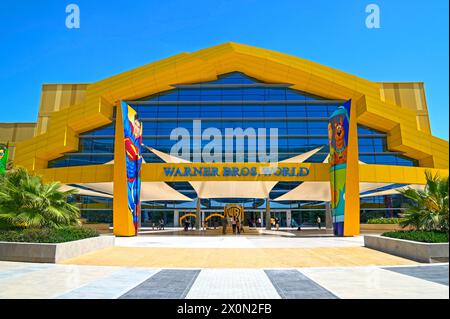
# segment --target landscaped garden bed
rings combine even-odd
[[[427,231],[420,231],[414,230],[412,231],[402,231],[386,232],[382,234],[382,236],[392,238],[407,240],[419,242],[432,243],[449,243],[449,235],[447,232]]]
[[[31,242],[12,242],[0,241],[0,260],[7,261],[33,262],[44,263],[57,263],[67,259],[72,258],[97,250],[113,246],[114,244],[114,236],[98,236],[88,238],[63,242],[55,243]]]
[[[99,236],[98,230],[81,227],[80,212],[77,204],[72,200],[77,191],[60,191],[60,184],[56,182],[44,183],[39,176],[28,173],[25,169],[19,168],[0,175],[0,260],[30,262],[40,262],[55,263],[93,251],[114,245],[114,236]]]
[[[82,226],[87,229],[91,229],[98,232],[98,233],[103,234],[112,233],[112,229],[110,224],[109,223],[105,223],[87,222],[83,222]]]
[[[413,229],[409,226],[403,227],[399,224],[405,220],[402,218],[374,218],[366,220],[368,221],[364,224],[361,224],[360,228],[362,232],[376,233],[380,233],[392,231],[403,230],[408,230]]]
[[[63,227],[65,228],[53,229],[50,228],[34,229],[6,230],[0,230],[0,242],[17,242],[40,243],[60,243],[84,239],[94,237],[98,237],[99,233],[95,230],[82,227]]]
[[[427,182],[423,190],[418,190],[410,188],[405,188],[399,192],[408,199],[407,208],[403,214],[401,220],[396,221],[404,230],[400,230],[383,232],[381,236],[377,235],[368,235],[364,236],[364,243],[366,247],[422,262],[443,262],[448,261],[449,255],[449,213],[448,192],[449,188],[448,177],[442,177],[437,175],[433,176],[430,172],[426,172],[426,178]],[[375,225],[386,221],[383,220],[378,219],[372,221]]]
[[[367,220],[367,224],[401,224],[399,223],[405,220],[402,218],[372,218]]]
[[[435,243],[414,241],[388,237],[380,235],[364,235],[364,243],[365,247],[377,250],[394,255],[425,263],[440,262],[444,262],[448,261],[449,255],[449,242],[439,242]]]

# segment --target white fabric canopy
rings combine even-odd
[[[276,182],[245,181],[236,182],[228,181],[213,181],[209,182],[189,182],[195,190],[199,198],[258,198],[263,199],[268,197],[271,190],[275,186]]]
[[[295,200],[316,201],[330,201],[331,197],[330,186],[330,182],[324,182],[321,181],[317,182],[305,182],[301,184],[292,190],[277,198],[273,201],[291,201]]]
[[[101,197],[108,198],[112,198],[113,196],[106,194],[105,194],[98,192],[93,191],[80,188],[67,185],[60,185],[62,186],[58,189],[63,192],[71,190],[76,190],[79,192],[76,194],[80,195],[89,196]]]
[[[305,182],[292,190],[277,198],[273,201],[298,200],[311,201],[331,201],[331,195],[330,182]],[[366,191],[379,188],[390,184],[385,184],[381,183],[382,186],[378,186],[380,183],[360,183],[360,193]],[[322,163],[327,163],[329,159],[330,155],[329,153]],[[366,164],[365,162],[359,161],[359,164]]]
[[[329,159],[330,155],[331,154],[328,154],[324,161],[323,162],[323,163],[327,163]],[[359,164],[368,164],[364,162],[359,160],[359,162],[358,160]]]
[[[305,201],[331,201],[331,197],[330,182],[304,182],[292,190],[281,196],[275,199],[274,201],[296,201],[300,200]],[[371,183],[361,182],[360,185],[360,193],[380,188],[391,184],[388,183]]]
[[[192,199],[175,190],[164,182],[141,182],[141,201],[155,201],[159,200],[180,201],[192,201]]]
[[[160,200],[181,201],[192,201],[192,199],[182,194],[171,187],[164,182],[141,182],[141,201],[156,201]],[[89,184],[81,184],[86,187],[113,194],[113,183],[91,183]],[[104,164],[114,164],[114,160],[111,161]],[[145,161],[143,158],[143,164]]]
[[[175,190],[164,182],[141,182],[141,201],[156,201],[160,200],[181,201],[191,201],[193,200]],[[81,186],[85,187],[102,192],[104,192],[113,195],[113,182],[107,182],[105,183],[92,183],[78,184]]]
[[[410,188],[418,190],[423,190],[425,186],[426,185],[413,184],[395,188],[377,192],[361,195],[362,198],[367,197],[377,196],[392,195],[399,194],[398,190],[408,188]]]
[[[277,182],[251,181],[240,181],[236,182],[228,181],[212,181],[208,182],[201,181],[203,182],[189,182],[196,192],[199,198],[260,198],[268,198],[270,192]],[[191,162],[181,158],[164,153],[153,148],[146,147],[152,152],[159,157],[166,163],[191,163]],[[312,150],[288,159],[281,161],[281,163],[302,163],[323,148],[319,147]],[[275,167],[278,163],[274,163]]]

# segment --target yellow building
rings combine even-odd
[[[36,123],[0,123],[0,144],[8,144],[9,148],[9,160],[12,165],[15,154],[15,151],[17,143],[31,138],[35,135],[35,131]]]
[[[143,123],[144,163],[142,167],[142,225],[163,219],[176,227],[180,217],[193,211],[201,211],[205,216],[222,211],[227,202],[245,206],[245,222],[266,217],[262,214],[270,208],[272,215],[280,219],[282,226],[312,222],[319,216],[326,220],[327,203],[330,199],[327,128],[328,118],[338,106],[351,99],[354,119],[352,157],[355,168],[348,180],[352,199],[351,221],[355,226],[349,234],[358,234],[360,221],[372,216],[396,215],[401,212],[403,200],[395,190],[408,184],[420,188],[425,182],[425,169],[448,176],[449,142],[432,135],[423,82],[387,83],[374,82],[300,58],[277,52],[235,43],[226,43],[191,53],[183,53],[89,84],[62,84],[44,85],[35,134],[17,143],[14,158],[15,165],[25,167],[40,174],[48,181],[55,180],[82,190],[83,213],[92,220],[112,220],[112,206],[126,200],[126,195],[112,198],[115,162],[116,110],[123,100],[137,112]],[[306,167],[308,174],[262,175],[228,174],[168,175],[166,169],[211,169],[244,171],[252,167],[259,170],[268,164],[253,155],[247,145],[243,155],[236,152],[225,153],[212,164],[196,156],[204,150],[204,143],[182,159],[168,155],[178,140],[169,138],[176,128],[182,128],[193,134],[194,120],[201,120],[202,128],[215,128],[223,134],[226,128],[278,129],[278,166],[288,169]],[[0,142],[15,141],[1,126]]]

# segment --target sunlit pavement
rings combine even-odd
[[[411,265],[416,263],[409,260],[363,247],[363,240],[362,236],[345,238],[329,237],[304,237],[257,236],[228,235],[224,236],[143,236],[123,238],[116,238],[116,246],[90,253],[63,261],[67,264],[106,266],[139,267],[160,268],[251,268],[257,269],[274,268],[328,267],[357,266]]]
[[[340,267],[285,269],[164,269],[121,267],[35,264],[0,262],[0,298],[74,298],[93,299],[130,298],[163,299],[218,298],[304,299],[357,298],[413,298],[417,299],[436,298],[449,298],[448,273],[448,264],[394,267]]]
[[[176,236],[159,234],[129,238],[116,238],[116,246],[67,260],[62,264],[39,264],[8,262],[0,262],[0,298],[149,298],[153,299],[164,298],[184,299],[197,298],[288,298],[300,299],[337,298],[449,298],[448,278],[448,263],[427,265],[365,248],[362,236],[347,238],[325,237],[241,236],[237,235],[217,236]]]
[[[196,236],[183,236],[185,232],[179,232],[179,235],[175,236],[162,233],[157,235],[130,237],[116,237],[115,242],[115,246],[126,247],[183,248],[279,248],[303,248],[326,247],[359,247],[363,246],[363,236],[347,237],[336,237],[332,236],[320,237],[303,237],[281,236],[236,235]]]

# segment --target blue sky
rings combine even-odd
[[[423,81],[425,84],[433,134],[448,140],[449,66],[448,1],[376,0],[295,0],[291,1],[239,0],[216,0],[212,1],[178,0],[159,1],[153,0],[71,0],[33,1],[1,0],[0,5],[0,84],[3,101],[0,122],[36,121],[41,85],[45,83],[89,83],[183,51],[190,52],[209,46],[231,41],[262,47],[302,57],[374,81]],[[365,25],[365,6],[375,2],[381,9],[381,29],[368,29]],[[67,29],[65,7],[71,3],[78,4],[81,12],[81,29]]]

